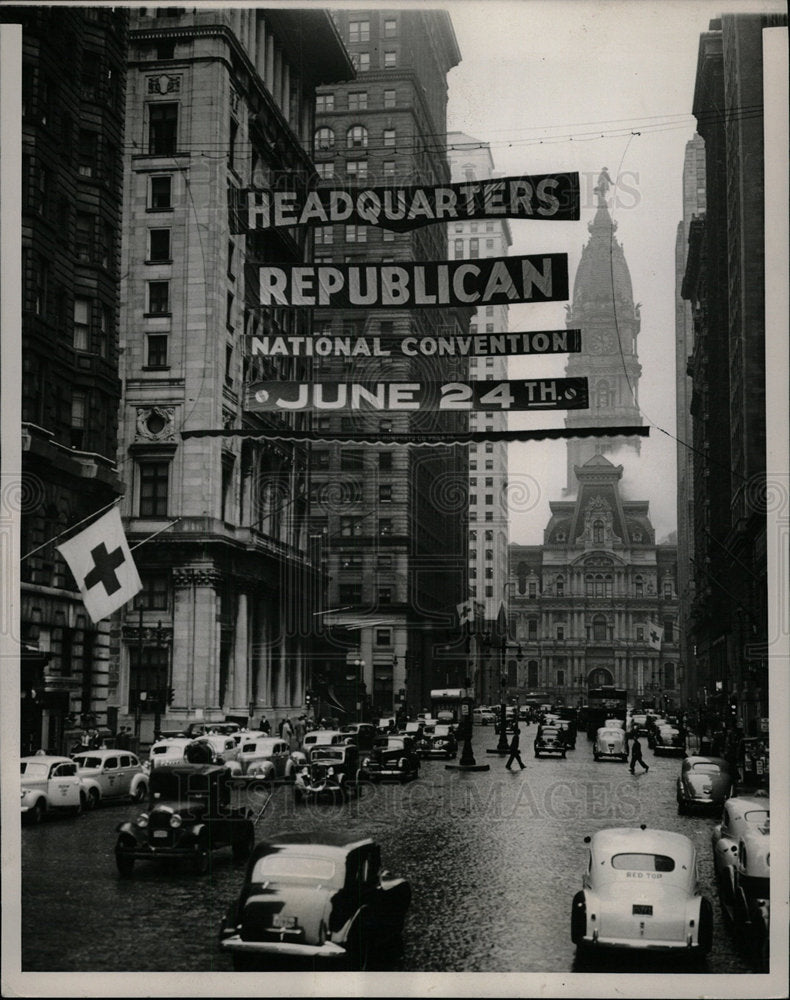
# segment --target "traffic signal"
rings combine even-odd
[[[167,687],[167,704],[172,706],[175,696],[174,687]]]
[[[312,693],[311,691],[307,691],[305,697],[305,702],[308,707],[311,704],[312,700]]]

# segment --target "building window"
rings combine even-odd
[[[165,315],[169,314],[169,281],[152,281],[148,283],[148,315]]]
[[[170,585],[169,576],[165,573],[141,573],[142,590],[136,595],[133,606],[137,609],[142,608],[148,610],[165,610],[169,609]]]
[[[90,316],[91,304],[90,300],[82,298],[75,298],[74,303],[74,312],[73,345],[75,350],[88,352],[90,349]]]
[[[663,596],[667,599],[671,599],[673,595],[673,590],[671,581],[665,581],[663,585]]]
[[[644,641],[645,633],[644,626],[636,626],[636,640],[642,642],[640,641]]]
[[[391,503],[393,498],[392,490],[392,486],[388,484],[379,485],[379,502],[384,503]]]
[[[556,638],[559,640],[565,640],[565,627],[559,624],[556,628]]]
[[[107,357],[111,334],[114,327],[114,313],[111,307],[102,304],[100,311],[100,315],[99,336],[97,348],[97,353],[102,357]]]
[[[674,620],[671,618],[664,618],[664,628],[663,641],[666,643],[670,643],[674,642]]]
[[[380,471],[391,471],[393,467],[393,456],[391,451],[381,451],[378,456],[378,467]]]
[[[361,181],[366,180],[368,175],[368,164],[366,160],[356,161],[349,160],[346,164],[346,170],[348,178],[355,178]]]
[[[396,129],[385,129],[383,132],[383,145],[386,147],[394,147],[396,144]]]
[[[527,623],[528,629],[528,639],[532,641],[537,639],[537,618],[530,618]]]
[[[489,251],[493,251],[494,249],[494,240],[490,238],[486,238],[486,250]]]
[[[339,600],[342,605],[350,604],[351,605],[358,605],[362,603],[362,583],[345,583],[339,585],[338,592]]]
[[[597,544],[602,544],[604,540],[604,526],[602,521],[596,520],[593,524],[593,542]]]
[[[95,218],[91,213],[78,212],[76,216],[75,237],[75,250],[78,263],[92,263],[93,259],[95,224]]]
[[[393,557],[389,554],[380,554],[377,558],[377,569],[391,569],[393,566]]]
[[[326,112],[330,112],[334,110],[334,93],[332,93],[316,96],[316,113],[321,114]]]
[[[471,258],[475,258],[479,256],[479,242],[478,238],[470,238],[470,249],[469,254]]]
[[[377,592],[378,604],[387,604],[392,603],[393,598],[392,595],[392,588],[388,586],[382,586],[378,588]]]
[[[167,209],[172,207],[172,176],[155,176],[150,178],[149,199],[149,207],[153,209]]]
[[[334,164],[331,160],[326,162],[314,164],[316,171],[320,179],[327,180],[334,178]]]
[[[593,620],[593,641],[600,642],[606,641],[607,635],[607,622],[605,616],[601,615],[596,615]]]
[[[664,687],[667,689],[672,689],[676,686],[675,675],[675,665],[672,663],[666,663],[664,666]]]
[[[396,37],[397,33],[397,19],[384,19],[384,38]]]
[[[370,54],[366,52],[362,52],[352,55],[352,62],[359,73],[360,72],[367,72],[370,68]]]
[[[340,517],[340,534],[344,537],[352,537],[361,534],[361,525],[357,517],[348,516]]]
[[[70,440],[71,448],[82,449],[85,444],[85,431],[88,405],[86,392],[81,391],[72,391],[71,417]]]
[[[164,368],[168,367],[167,353],[168,349],[168,336],[165,334],[151,334],[146,337],[147,345],[147,349],[146,366],[150,368]]]
[[[149,104],[149,130],[148,151],[149,155],[158,155],[171,156],[175,154],[177,149],[178,104],[174,103]]]
[[[325,470],[330,468],[330,452],[325,449],[320,450],[314,450],[311,455],[311,464],[313,469],[320,470]]]
[[[393,68],[397,66],[397,53],[394,51],[385,51],[384,56],[384,68]]]
[[[528,584],[528,597],[531,599],[537,599],[537,583],[534,581],[530,581]]]
[[[454,241],[454,254],[456,259],[460,259],[463,257],[464,249],[464,240],[457,237]]]
[[[375,633],[375,642],[377,647],[391,647],[392,643],[392,634],[390,629],[377,629]]]
[[[370,40],[370,22],[366,20],[360,21],[353,21],[349,23],[349,43],[355,43],[366,42]]]
[[[169,461],[143,461],[139,463],[140,492],[139,497],[139,516],[144,517],[149,516],[158,517],[167,515],[168,507]]]
[[[367,148],[368,142],[368,129],[360,125],[355,125],[348,129],[346,137],[346,144],[347,148]]]
[[[397,103],[396,90],[384,90],[383,97],[384,109],[390,109],[395,108]]]
[[[97,174],[97,161],[98,137],[97,133],[85,130],[80,130],[78,138],[78,153],[77,160],[78,172],[81,177],[92,178]]]
[[[383,161],[383,176],[388,179],[394,179],[396,174],[396,165],[395,161],[388,161]],[[385,230],[385,232],[392,232],[389,230]]]
[[[565,670],[556,670],[556,687],[563,687],[565,683]]]
[[[558,577],[555,586],[555,590],[556,596],[560,597],[564,596],[564,580],[562,577]]]
[[[154,262],[167,262],[171,260],[171,250],[170,243],[171,229],[153,229],[149,231],[149,261]]]
[[[342,471],[362,471],[364,468],[364,451],[360,450],[349,450],[343,449],[340,454],[340,467]]]
[[[333,150],[335,142],[335,135],[333,130],[328,127],[324,126],[317,129],[314,134],[314,152],[321,152]]]
[[[530,660],[527,664],[527,686],[530,688],[536,688],[538,685],[538,662],[535,660]]]
[[[367,91],[355,91],[348,94],[348,107],[349,111],[367,110],[368,102],[368,96]]]
[[[635,595],[638,597],[642,597],[644,592],[644,586],[643,579],[640,575],[635,578]]]
[[[379,518],[379,536],[390,536],[393,532],[393,521],[389,518]]]
[[[346,242],[365,243],[367,242],[367,226],[350,225],[345,226],[345,238]]]

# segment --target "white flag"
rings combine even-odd
[[[462,624],[473,621],[473,605],[471,601],[467,601],[457,605],[457,610],[459,618],[459,623]]]
[[[647,632],[648,642],[651,647],[657,650],[660,650],[663,637],[664,629],[656,623],[652,621],[648,621],[647,624],[648,631]]]
[[[75,579],[89,615],[94,623],[108,616],[127,602],[142,589],[142,584],[125,537],[117,505],[75,536],[56,547],[66,561]]]

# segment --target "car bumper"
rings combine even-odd
[[[672,952],[682,951],[687,952],[696,950],[699,946],[698,942],[686,939],[682,940],[672,940],[641,938],[597,937],[585,936],[580,942],[583,946],[598,949],[615,949],[642,950]]]
[[[346,950],[340,946],[331,942],[326,942],[321,945],[311,945],[294,942],[282,941],[275,941],[259,942],[242,940],[239,935],[233,935],[220,941],[221,950],[233,953],[252,955],[274,955],[309,958],[342,959],[347,955]]]
[[[601,749],[595,751],[599,759],[613,759],[622,760],[626,759],[628,755],[625,749],[615,750],[599,750]]]
[[[366,768],[363,772],[363,777],[370,779],[393,777],[401,777],[405,774],[409,773],[409,769],[396,767],[386,768],[372,768]]]
[[[118,846],[115,850],[116,855],[137,860],[168,860],[177,859],[182,860],[194,858],[199,852],[198,845],[170,847],[166,846],[156,847],[138,844],[134,847],[126,847]]]

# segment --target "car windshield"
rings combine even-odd
[[[399,750],[404,748],[404,741],[400,739],[392,738],[388,739],[376,740],[375,745],[376,749],[388,750]]]
[[[284,878],[302,879],[318,882],[330,882],[335,876],[335,864],[331,859],[308,857],[289,852],[267,854],[256,862],[250,877],[251,882],[262,882]]]
[[[48,775],[48,765],[42,763],[21,761],[21,773],[27,778],[38,780],[46,779]]]
[[[558,734],[558,729],[554,727],[545,727],[541,729],[541,736],[546,737],[556,737]]]
[[[241,749],[241,753],[252,753],[256,752],[263,753],[273,753],[274,743],[271,741],[254,741],[242,744]]]
[[[315,761],[319,760],[324,761],[344,761],[344,751],[340,749],[336,749],[321,747],[312,751],[311,760]]]
[[[73,758],[78,767],[86,769],[100,769],[102,765],[102,761],[101,758],[94,756],[80,755]]]
[[[609,740],[613,740],[615,739],[620,740],[622,737],[622,731],[615,729],[608,729],[602,730],[599,734],[600,738]]]
[[[721,769],[719,765],[712,762],[701,762],[693,765],[692,769],[694,773],[703,774],[717,774],[721,773]]]
[[[672,872],[675,868],[675,861],[670,857],[665,855],[646,853],[622,853],[613,856],[611,860],[612,867],[618,870],[660,872]]]
[[[450,732],[450,727],[446,725],[436,725],[433,731],[433,735],[438,736],[448,736]]]

